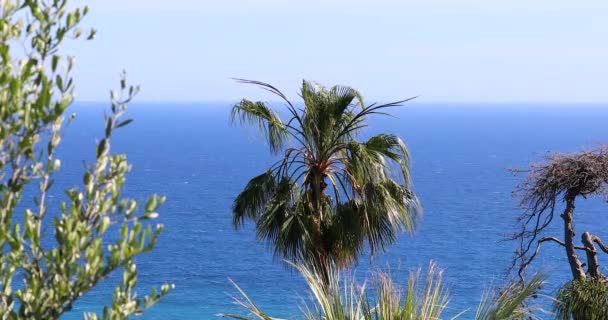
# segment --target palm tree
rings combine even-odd
[[[372,255],[377,250],[383,250],[395,241],[400,231],[413,232],[420,212],[420,205],[411,187],[408,149],[400,138],[391,134],[376,135],[363,142],[356,140],[361,130],[367,126],[366,121],[370,115],[387,115],[386,109],[400,105],[410,99],[384,104],[365,105],[361,94],[353,88],[342,86],[325,87],[304,80],[301,89],[302,106],[296,106],[279,90],[268,84],[256,81],[235,79],[242,83],[257,85],[279,97],[285,104],[285,112],[279,113],[265,103],[243,100],[232,108],[232,121],[256,125],[267,140],[271,153],[281,156],[279,160],[263,173],[251,179],[233,203],[233,224],[238,230],[247,219],[255,223],[258,239],[267,241],[274,249],[276,255],[294,262],[310,263],[325,271],[326,279],[330,263],[346,267],[355,262],[367,242]]]

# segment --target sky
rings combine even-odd
[[[257,89],[235,83],[232,77],[260,80],[274,84],[295,100],[302,79],[313,80],[325,85],[343,84],[357,88],[367,100],[384,101],[419,95],[418,102],[608,102],[608,1],[602,0],[425,0],[377,1],[309,0],[305,1],[279,0],[225,0],[215,1],[193,0],[74,0],[75,5],[88,4],[91,11],[84,25],[98,29],[96,41],[70,44],[65,50],[77,57],[78,100],[83,101],[107,101],[109,89],[117,86],[120,71],[128,71],[130,81],[142,85],[139,101],[154,102],[174,101],[178,102],[233,101],[243,98],[271,99]]]

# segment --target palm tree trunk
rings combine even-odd
[[[575,197],[572,195],[566,195],[566,207],[563,214],[561,215],[564,221],[564,241],[568,260],[574,280],[578,280],[585,279],[586,277],[584,270],[576,252],[574,247],[574,238],[575,234],[574,230],[573,215],[575,206],[574,205],[574,201]]]
[[[324,285],[328,285],[330,276],[330,265],[329,256],[324,246],[322,238],[321,227],[320,222],[316,221],[318,219],[313,219],[314,223],[312,233],[312,238],[314,249],[313,257],[314,261],[313,262],[318,271],[321,276]]]
[[[311,239],[314,252],[314,263],[321,274],[325,285],[329,283],[330,264],[329,260],[329,256],[324,244],[322,231],[323,211],[323,187],[322,189],[323,178],[320,174],[315,173],[312,180],[314,215],[312,222]]]

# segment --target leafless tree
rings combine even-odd
[[[532,165],[525,180],[518,188],[516,192],[521,200],[521,205],[524,211],[518,219],[522,229],[513,235],[511,239],[519,241],[519,245],[513,265],[519,264],[518,275],[523,278],[523,271],[534,259],[538,253],[543,242],[554,242],[564,247],[574,280],[584,279],[588,277],[598,279],[602,278],[597,258],[596,243],[603,252],[608,253],[608,249],[599,237],[588,232],[583,233],[580,245],[575,244],[575,230],[574,221],[575,201],[580,198],[586,198],[590,196],[608,196],[608,147],[601,146],[594,150],[568,154],[554,154],[545,157],[542,163]],[[543,232],[552,222],[556,213],[556,205],[562,202],[566,205],[561,215],[564,231],[563,240],[553,236],[544,236]],[[587,271],[584,270],[585,265],[579,258],[576,250],[585,252],[587,259]]]

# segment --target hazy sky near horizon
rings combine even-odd
[[[181,0],[75,0],[76,4],[88,4],[92,11],[83,25],[98,28],[98,38],[92,42],[80,42],[69,46],[68,51],[77,55],[78,98],[82,101],[106,101],[109,87],[115,86],[120,70],[127,69],[131,81],[142,85],[140,101],[231,101],[243,98],[269,98],[258,90],[234,83],[229,77],[249,78],[273,83],[295,99],[302,78],[314,80],[326,85],[345,84],[358,88],[368,100],[388,100],[420,95],[419,101],[431,102],[442,101],[464,102],[477,101],[608,102],[608,0],[497,0],[342,1],[229,0],[213,1]]]

